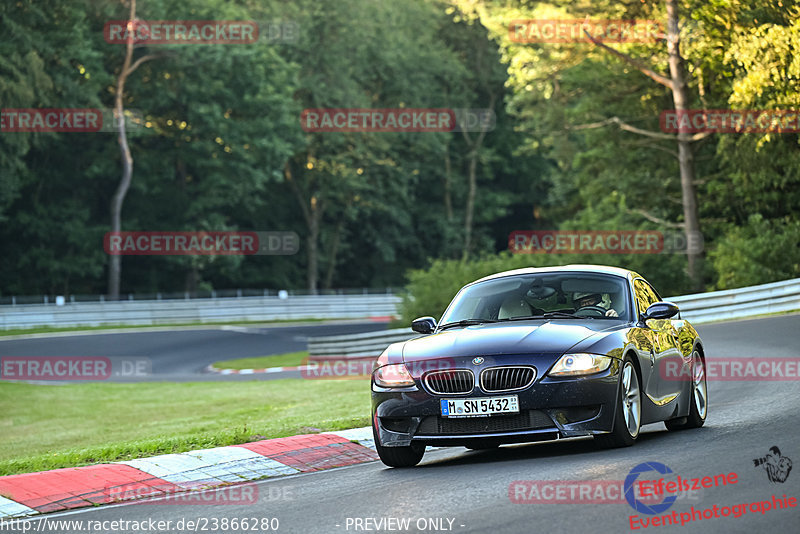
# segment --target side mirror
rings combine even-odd
[[[652,319],[669,319],[679,313],[679,309],[677,305],[670,302],[663,301],[654,303],[648,307],[642,318],[643,320]]]
[[[433,317],[428,316],[414,319],[411,326],[412,330],[418,333],[424,334],[428,334],[433,333],[437,325],[436,321]]]

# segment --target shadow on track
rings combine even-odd
[[[621,459],[633,455],[646,455],[662,447],[674,447],[676,444],[671,437],[679,438],[681,443],[685,445],[686,438],[699,439],[709,439],[708,432],[712,430],[703,428],[692,431],[672,433],[663,428],[654,425],[654,429],[647,429],[641,433],[635,445],[616,449],[605,449],[598,446],[593,439],[587,437],[563,439],[563,440],[501,446],[495,449],[481,450],[465,450],[459,447],[453,447],[452,452],[463,451],[459,456],[437,460],[425,461],[413,469],[434,469],[453,466],[524,460],[543,460],[570,457],[583,459],[585,455],[597,455],[609,460]]]

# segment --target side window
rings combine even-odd
[[[636,298],[637,307],[640,314],[645,312],[650,305],[658,301],[659,297],[647,283],[640,279],[636,279],[634,282],[634,287]]]
[[[656,300],[654,302],[658,302],[663,300],[659,294],[653,287],[653,286],[646,282],[645,283],[645,284],[649,291]]]

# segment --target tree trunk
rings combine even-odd
[[[313,294],[317,294],[318,290],[318,251],[319,225],[322,215],[323,207],[316,197],[312,195],[309,201],[307,201],[294,178],[291,167],[291,162],[287,161],[284,168],[284,176],[295,196],[298,202],[308,230],[308,236],[306,245],[307,257],[307,288]]]
[[[677,139],[678,149],[678,158],[681,186],[685,236],[687,245],[688,274],[691,280],[693,290],[699,292],[703,290],[703,252],[695,248],[704,241],[700,230],[697,198],[694,186],[694,165],[691,142],[703,138],[706,134],[692,136],[687,133],[678,133],[676,137],[659,132],[651,132],[627,125],[615,118],[598,125],[615,122],[624,130],[651,137],[663,139]],[[673,97],[673,103],[678,114],[686,110],[689,103],[688,93],[684,69],[684,62],[680,50],[679,8],[677,0],[666,0],[668,61],[670,73],[669,78],[657,72],[644,63],[599,41],[586,30],[583,31],[593,43],[627,62],[655,81],[670,89]],[[585,127],[595,127],[593,124]]]
[[[308,226],[309,234],[307,245],[307,257],[308,261],[307,280],[308,291],[315,295],[318,293],[318,248],[320,211],[316,206],[316,198],[312,197],[310,204],[310,211],[311,213],[310,222]]]
[[[444,203],[446,219],[450,223],[453,219],[453,214],[451,190],[451,168],[450,145],[448,141],[445,145],[445,164],[444,187]]]
[[[132,179],[133,161],[127,140],[123,101],[126,79],[142,64],[159,56],[156,54],[149,54],[141,57],[132,63],[134,43],[136,12],[136,0],[131,0],[130,12],[128,21],[131,26],[126,45],[125,59],[117,81],[114,112],[117,123],[118,142],[120,149],[123,170],[122,177],[110,202],[111,232],[121,232],[121,216],[123,204]],[[108,295],[111,300],[118,300],[119,296],[121,280],[121,255],[109,255]]]
[[[343,230],[345,221],[345,216],[343,215],[337,224],[331,240],[330,248],[328,254],[328,264],[325,277],[323,284],[324,289],[332,289],[332,282],[336,268],[336,260]],[[346,212],[349,207],[349,203],[345,210]]]
[[[462,132],[466,143],[470,150],[468,154],[468,192],[465,210],[465,219],[464,228],[465,232],[464,245],[462,256],[463,262],[468,259],[472,243],[472,233],[473,227],[474,209],[477,187],[477,167],[480,151],[487,132],[487,129],[482,129],[474,141],[473,141],[464,128]],[[495,93],[490,93],[489,98],[489,109],[494,109],[496,98]]]
[[[465,212],[464,233],[465,235],[462,256],[462,260],[466,261],[468,259],[470,250],[472,243],[472,228],[473,224],[474,208],[477,186],[477,162],[479,146],[477,142],[468,155],[468,192]]]
[[[200,278],[200,274],[197,265],[192,264],[189,269],[186,273],[185,277],[184,292],[189,294],[195,296]]]
[[[111,200],[110,206],[111,218],[111,232],[121,232],[121,215],[123,203],[132,179],[133,161],[126,136],[123,100],[125,83],[129,74],[133,52],[133,39],[129,38],[126,44],[126,53],[122,69],[118,77],[115,98],[115,117],[117,121],[118,135],[117,139],[119,144],[123,169],[122,177]],[[108,295],[111,300],[119,300],[121,278],[121,265],[122,255],[110,255],[108,286]],[[136,14],[136,0],[131,0],[129,21],[134,21]]]
[[[703,253],[692,246],[701,235],[700,230],[696,191],[694,185],[694,168],[693,155],[688,133],[678,133],[678,155],[686,238],[688,262],[688,274],[692,282],[694,291],[703,291]],[[668,20],[667,39],[669,57],[668,61],[672,84],[672,92],[675,109],[679,115],[688,108],[688,94],[684,70],[683,59],[680,52],[679,18],[677,0],[667,0],[666,4]]]

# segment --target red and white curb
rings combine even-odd
[[[308,371],[311,366],[276,367],[257,369],[221,369],[210,365],[205,368],[206,373],[211,373],[224,375],[239,374],[244,374],[277,373],[289,371]]]
[[[259,441],[238,445],[164,455],[121,462],[0,477],[0,520],[89,506],[170,495],[174,493],[217,488],[243,482],[358,464],[377,460],[371,428],[366,427],[342,431],[303,435]]]
[[[308,378],[343,378],[363,375],[368,377],[376,357],[347,358],[338,359],[315,360],[313,365],[305,365],[289,367],[276,367],[256,369],[222,369],[210,365],[205,368],[205,372],[224,375],[240,374],[244,375],[266,373],[277,373],[289,371],[298,371],[309,374]]]

